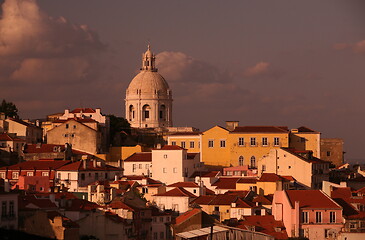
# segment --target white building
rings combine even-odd
[[[140,73],[136,75],[130,83],[126,91],[125,106],[126,118],[133,128],[147,128],[168,127],[172,127],[172,94],[168,84],[162,76],[157,72],[157,68],[155,66],[155,56],[150,49],[150,45],[147,51],[142,56],[142,67]]]
[[[152,153],[150,152],[139,152],[133,154],[124,160],[123,161],[124,176],[125,175],[152,176]]]
[[[166,145],[160,149],[152,149],[152,174],[153,178],[158,180],[168,185],[173,183],[180,182],[185,182],[190,180],[190,176],[196,171],[198,171],[201,165],[199,153],[187,153],[187,150],[178,146]]]
[[[183,188],[179,187],[178,187],[164,193],[157,194],[153,196],[154,200],[154,201],[160,210],[172,210],[181,213],[183,213],[189,210],[189,203],[198,197]]]
[[[101,114],[101,109],[99,108],[94,109],[90,108],[77,108],[71,111],[68,109],[66,109],[63,115],[58,118],[58,119],[63,120],[67,120],[71,118],[90,119],[92,119],[101,124],[104,124],[104,126],[107,122],[107,117]]]

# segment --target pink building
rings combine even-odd
[[[274,195],[272,206],[272,212],[276,221],[283,221],[289,237],[306,237],[312,240],[327,239],[335,239],[343,226],[342,207],[320,190],[287,190],[285,191],[276,191]]]

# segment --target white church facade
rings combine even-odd
[[[140,73],[137,74],[130,83],[126,91],[125,106],[125,110],[126,114],[125,117],[129,122],[133,128],[147,128],[172,127],[172,93],[166,80],[159,74],[157,69],[155,66],[155,56],[150,49],[150,45],[147,51],[142,56],[142,67]]]

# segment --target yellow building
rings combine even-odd
[[[313,156],[319,158],[320,158],[320,132],[315,131],[309,128],[303,126],[296,129],[292,129],[290,133],[290,148],[293,148],[297,150],[308,150],[313,152]]]
[[[202,160],[206,165],[237,166],[248,165],[252,168],[256,168],[258,159],[268,153],[271,148],[289,147],[289,131],[287,127],[271,126],[247,126],[241,127],[237,126],[231,131],[225,128],[218,126],[216,126],[202,133]]]

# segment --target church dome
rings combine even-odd
[[[127,92],[131,94],[138,94],[137,90],[138,92],[139,90],[141,94],[154,94],[158,93],[160,95],[167,95],[169,90],[169,88],[168,84],[164,78],[157,72],[151,71],[141,71],[140,73],[136,75],[130,83],[128,89],[127,87]]]

